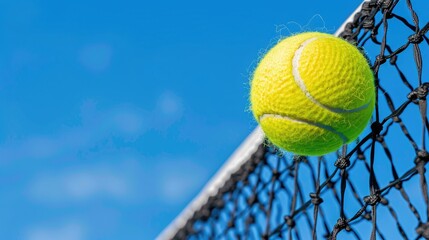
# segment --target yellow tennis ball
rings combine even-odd
[[[374,77],[368,62],[362,53],[353,45],[342,39],[328,34],[316,32],[309,32],[292,36],[281,41],[270,50],[262,59],[255,70],[251,84],[250,98],[253,114],[270,141],[281,148],[299,155],[322,155],[336,150],[343,145],[356,139],[366,126],[372,114],[375,103],[375,96]]]

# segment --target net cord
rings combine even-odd
[[[216,195],[218,191],[230,177],[234,173],[239,170],[242,165],[257,151],[260,145],[264,144],[265,136],[260,126],[257,126],[247,138],[242,143],[232,155],[203,188],[202,190],[185,208],[156,238],[158,240],[165,240],[172,239],[175,235],[177,231],[185,226],[187,221],[192,218],[195,211],[197,211],[208,201],[209,197]],[[346,24],[353,21],[355,14],[361,11],[362,6],[365,1],[364,0],[355,10],[343,23],[334,34],[335,36],[339,36],[340,33],[344,31]]]
[[[258,125],[252,132],[243,142],[220,169],[217,172],[204,187],[202,190],[186,207],[160,235],[155,239],[160,240],[172,239],[178,230],[185,226],[186,222],[193,216],[194,212],[198,210],[208,201],[209,197],[216,195],[218,191],[230,177],[234,173],[248,160],[253,153],[255,153],[260,145],[264,144],[265,136],[261,128]]]

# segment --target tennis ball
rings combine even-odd
[[[267,138],[274,144],[283,149],[299,155],[322,155],[336,150],[343,145],[356,139],[366,126],[372,114],[375,103],[375,96],[374,77],[368,62],[364,55],[353,45],[342,39],[328,34],[316,32],[308,32],[292,36],[281,41],[277,44],[262,58],[253,74],[250,93],[251,108],[254,116],[264,131]]]

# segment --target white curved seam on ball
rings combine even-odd
[[[266,113],[267,114],[262,114],[259,118],[260,123],[264,118],[266,118],[270,117],[283,119],[295,122],[302,123],[317,127],[325,130],[335,134],[339,137],[340,137],[344,145],[345,144],[348,142],[348,138],[342,133],[336,130],[332,127],[328,125],[320,124],[322,123],[313,122],[306,120],[302,119],[298,119],[289,117],[290,116],[276,114]]]
[[[296,83],[304,94],[305,94],[307,98],[315,104],[329,111],[337,113],[352,113],[360,111],[367,108],[370,104],[371,100],[367,103],[357,108],[351,109],[350,110],[339,108],[332,107],[324,104],[320,102],[311,95],[310,93],[307,89],[304,81],[300,75],[299,70],[299,62],[303,51],[306,46],[310,43],[318,39],[318,37],[314,37],[304,41],[295,52],[292,61],[292,74]]]

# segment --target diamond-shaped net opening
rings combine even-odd
[[[368,57],[375,75],[377,92],[376,108],[371,123],[357,141],[332,154],[318,157],[293,156],[279,150],[267,142],[261,144],[246,162],[223,183],[222,187],[186,220],[186,224],[175,230],[173,239],[429,239],[429,203],[426,168],[429,157],[426,146],[429,124],[427,118],[428,69],[423,66],[429,55],[429,39],[425,36],[429,29],[428,3],[424,1],[399,0],[373,1],[364,2],[361,8],[338,36],[361,47]]]

